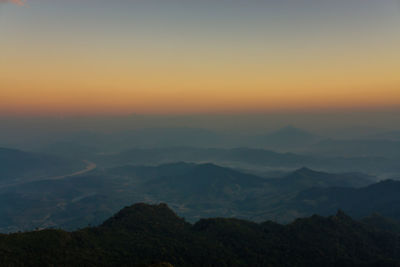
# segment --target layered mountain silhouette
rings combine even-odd
[[[303,214],[317,213],[323,215],[331,214],[331,213],[339,208],[356,217],[364,217],[370,215],[372,211],[378,212],[385,216],[400,220],[400,181],[386,180],[363,188],[345,188],[341,187],[319,188],[312,188],[299,193],[297,197],[291,201],[291,204],[295,209]]]
[[[282,169],[287,171],[307,166],[311,168],[337,172],[366,172],[377,173],[396,172],[400,170],[397,160],[389,158],[372,156],[359,156],[355,157],[341,156],[332,156],[328,153],[321,155],[310,155],[291,153],[280,153],[264,149],[246,148],[234,148],[230,149],[212,148],[174,147],[168,148],[154,148],[142,149],[138,148],[126,150],[116,154],[98,155],[92,159],[106,167],[114,167],[124,165],[156,165],[186,161],[199,163],[210,162],[220,165],[252,170],[277,169]]]
[[[400,157],[400,140],[382,139],[363,139],[345,140],[325,139],[309,147],[309,150],[320,155],[351,156],[355,157],[366,156],[397,158]]]
[[[292,205],[295,197],[302,191],[317,186],[326,188],[331,187],[346,186],[350,188],[365,186],[373,183],[370,176],[356,173],[332,174],[315,171],[307,168],[303,168],[282,177],[269,179],[208,163],[202,164],[186,163],[182,162],[157,166],[134,166],[130,165],[92,172],[88,174],[57,180],[42,180],[4,188],[0,192],[0,211],[2,215],[0,219],[0,230],[5,233],[38,228],[61,227],[72,230],[89,224],[97,225],[119,209],[133,202],[166,202],[190,222],[194,222],[201,218],[216,217],[233,217],[258,221],[271,219],[282,222],[289,222],[306,213]],[[372,214],[377,210],[370,210]]]
[[[46,230],[6,235],[0,235],[0,265],[6,266],[148,266],[153,262],[167,262],[175,266],[384,266],[397,266],[400,262],[399,233],[382,230],[365,222],[355,221],[340,210],[336,215],[328,217],[313,216],[309,218],[300,219],[288,225],[281,225],[271,222],[257,223],[235,219],[203,219],[194,224],[187,223],[164,204],[154,205],[136,204],[122,210],[99,226],[87,228],[73,232],[67,232],[60,230]]]
[[[71,173],[84,168],[85,164],[79,160],[74,160],[42,154],[32,153],[14,149],[0,148],[0,183],[9,182],[17,179],[22,180],[26,179],[31,180],[37,178],[43,178]]]
[[[312,186],[313,187],[329,187],[333,186],[352,187],[359,187],[364,186],[372,182],[372,177],[369,177],[366,175],[358,173],[347,173],[335,174],[318,171],[315,171],[306,167],[303,167],[276,181],[282,186],[304,188]]]

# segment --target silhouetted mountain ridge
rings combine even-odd
[[[73,232],[65,232],[61,230],[47,230],[6,235],[0,235],[0,264],[4,266],[66,266],[128,266],[147,265],[153,262],[169,262],[176,266],[398,266],[400,262],[400,236],[395,232],[382,231],[366,223],[355,221],[340,210],[336,215],[328,217],[314,216],[297,220],[289,225],[280,225],[272,222],[256,223],[242,220],[217,218],[200,220],[194,225],[187,223],[179,217],[165,204],[151,205],[140,203],[125,208],[98,227],[92,227]]]
[[[291,205],[296,208],[296,210],[304,214],[316,213],[326,215],[337,209],[342,209],[347,213],[351,214],[356,217],[362,217],[370,215],[373,212],[378,212],[383,215],[391,218],[400,219],[400,195],[400,181],[390,180],[385,180],[378,183],[372,184],[366,187],[358,188],[331,187],[323,188],[319,188],[317,187],[308,189],[298,194],[298,196],[293,200]]]
[[[367,175],[358,173],[342,173],[338,174],[316,171],[306,167],[303,167],[299,169],[278,180],[281,185],[289,186],[290,185],[294,186],[307,187],[330,187],[334,186],[351,187],[359,187],[368,185],[372,183],[372,177],[368,177]]]
[[[321,155],[310,154],[280,153],[269,150],[254,148],[239,147],[230,149],[215,148],[175,147],[168,148],[140,149],[139,148],[131,149],[114,154],[99,155],[93,160],[106,167],[115,167],[123,165],[157,165],[184,161],[198,163],[210,162],[219,165],[233,167],[240,169],[258,170],[281,169],[287,170],[299,168],[303,166],[307,166],[312,169],[318,169],[330,172],[362,172],[379,173],[396,172],[400,170],[397,160],[389,158],[383,157],[360,155],[356,157],[342,156],[333,156],[328,152]]]

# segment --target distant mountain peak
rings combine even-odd
[[[197,165],[197,168],[206,169],[212,169],[210,170],[214,169],[219,170],[224,169],[224,168],[213,163],[205,163]]]
[[[194,173],[200,175],[213,175],[231,173],[240,173],[240,172],[233,170],[229,168],[222,167],[218,165],[211,163],[203,163],[205,164],[200,164],[195,166],[192,171],[192,175]]]
[[[297,186],[299,190],[303,190],[308,189],[315,187],[353,187],[357,185],[365,186],[371,183],[365,176],[357,174],[345,173],[340,174],[322,172],[307,168],[308,167],[304,167],[294,171],[286,176],[279,180],[283,184],[293,186]]]
[[[308,175],[317,174],[321,172],[318,172],[309,168],[304,166],[304,167],[301,168],[294,171],[295,174],[303,174]]]

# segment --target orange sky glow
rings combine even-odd
[[[147,25],[147,29],[110,25],[111,22],[91,21],[87,14],[77,14],[75,20],[86,23],[79,27],[67,18],[67,11],[59,9],[62,22],[55,20],[56,3],[52,10],[42,7],[43,1],[29,2],[29,7],[25,8],[9,5],[0,11],[0,31],[4,38],[0,45],[2,53],[0,60],[0,114],[127,114],[131,113],[166,114],[260,112],[343,109],[373,109],[400,108],[400,37],[399,28],[400,16],[393,15],[387,25],[374,28],[373,33],[370,25],[359,25],[352,21],[359,28],[348,30],[336,21],[331,21],[330,32],[323,28],[296,34],[292,32],[295,22],[285,22],[287,27],[269,29],[271,34],[249,36],[247,28],[256,27],[250,23],[242,29],[235,27],[235,21],[230,22],[233,26],[223,24],[223,30],[238,34],[221,36],[206,25],[193,24],[201,29],[179,29],[167,15],[156,25]],[[162,23],[170,23],[171,34],[166,35],[164,29],[160,29]],[[109,20],[117,21],[118,17],[110,16]],[[25,1],[11,1],[23,5]]]

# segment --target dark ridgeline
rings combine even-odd
[[[146,266],[154,262],[168,262],[175,266],[400,266],[400,234],[396,231],[381,230],[389,223],[385,219],[375,216],[362,222],[356,221],[340,211],[334,216],[327,217],[313,216],[309,218],[299,219],[288,225],[281,225],[271,222],[257,223],[235,219],[203,219],[194,224],[189,224],[179,217],[164,204],[154,205],[136,204],[122,210],[98,227],[87,228],[73,232],[67,232],[60,230],[46,230],[6,235],[0,235],[0,266]],[[166,263],[152,266],[169,266]]]
[[[295,208],[299,212],[305,214],[314,213],[322,215],[326,215],[330,214],[339,208],[343,209],[347,213],[358,218],[367,216],[374,212],[378,212],[386,216],[400,221],[400,182],[393,180],[385,180],[362,188],[340,187],[314,187],[301,192],[287,205]]]

